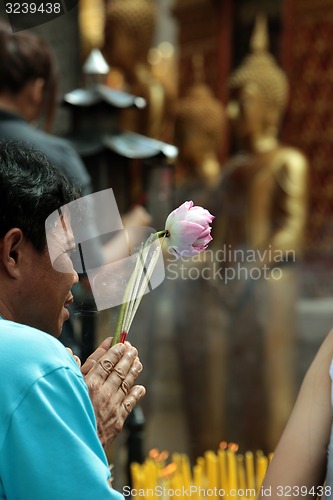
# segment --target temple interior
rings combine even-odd
[[[71,9],[49,22],[28,28],[42,36],[55,52],[59,68],[59,93],[53,133],[67,138],[80,155],[90,175],[94,192],[112,188],[121,214],[140,204],[150,214],[150,227],[161,230],[169,213],[187,200],[206,208],[214,217],[211,240],[206,251],[192,259],[164,255],[165,280],[144,297],[132,325],[128,340],[137,347],[144,369],[139,380],[148,389],[145,398],[129,418],[125,428],[108,454],[115,466],[115,486],[127,484],[129,461],[142,462],[151,451],[186,454],[192,464],[208,450],[218,450],[222,443],[235,443],[241,452],[262,450],[266,454],[273,452],[290,413],[303,378],[315,354],[333,323],[333,192],[333,0],[81,0]],[[88,314],[95,307],[93,297],[79,289],[77,299],[83,314],[75,313],[71,341],[82,357],[87,357],[102,339],[113,334],[117,317],[118,307]],[[4,8],[0,6],[1,18],[6,19]]]

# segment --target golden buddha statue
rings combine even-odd
[[[111,68],[115,67],[123,73],[125,84],[124,91],[143,97],[147,103],[146,108],[138,110],[123,110],[120,128],[133,131],[157,139],[166,139],[163,135],[164,131],[167,112],[167,102],[168,97],[162,83],[155,78],[147,59],[148,53],[152,45],[156,21],[156,8],[153,0],[109,0],[106,4],[105,27],[104,55]]]
[[[179,100],[176,113],[175,128],[175,142],[179,151],[176,168],[176,184],[179,189],[186,185],[188,190],[213,186],[217,182],[220,172],[220,163],[218,157],[219,148],[224,130],[225,115],[222,103],[215,98],[210,88],[205,83],[196,83],[189,90],[185,97]]]
[[[223,404],[228,422],[225,439],[239,442],[242,448],[273,450],[280,436],[294,402],[295,390],[295,350],[297,281],[296,276],[297,263],[301,254],[307,211],[307,160],[300,151],[280,143],[278,136],[280,123],[288,100],[288,83],[285,75],[267,50],[267,36],[265,20],[259,16],[251,43],[252,52],[230,77],[230,99],[226,111],[235,137],[242,149],[229,160],[223,169],[221,180],[209,211],[216,215],[213,244],[220,253],[218,263],[223,269],[218,279],[213,281],[228,317],[228,326],[225,333],[228,353],[228,365],[226,369],[227,391]]]

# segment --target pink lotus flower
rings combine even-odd
[[[209,211],[199,206],[195,206],[191,200],[183,203],[180,207],[171,212],[166,220],[165,229],[167,233],[166,242],[170,250],[178,257],[190,257],[196,255],[206,249],[208,244],[212,240],[211,233],[211,229],[210,225],[215,217],[209,213]]]
[[[166,220],[165,229],[151,234],[149,238],[142,244],[136,264],[126,288],[125,293],[116,328],[112,341],[112,345],[118,342],[124,342],[135,315],[153,272],[156,264],[161,246],[158,246],[154,251],[148,264],[147,257],[151,244],[157,239],[162,238],[167,244],[169,249],[178,257],[191,257],[198,254],[207,248],[208,243],[212,240],[210,225],[215,217],[208,212],[210,211],[198,206],[193,206],[193,201],[187,201],[178,208],[171,212]]]

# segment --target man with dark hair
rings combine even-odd
[[[57,235],[62,227],[53,226],[46,238],[45,220],[53,211],[78,198],[78,193],[69,180],[47,161],[44,155],[15,143],[1,143],[0,148],[0,375],[2,382],[0,392],[0,498],[30,500],[81,500],[83,491],[85,499],[116,499],[119,495],[109,486],[110,474],[104,450],[122,427],[124,420],[145,392],[144,387],[132,385],[142,368],[135,349],[129,343],[118,344],[110,349],[110,338],[102,344],[80,369],[73,357],[58,340],[64,321],[70,316],[67,308],[73,299],[71,289],[78,279],[63,242]],[[48,246],[53,240],[66,264],[66,272],[56,271],[51,263]],[[59,226],[66,225],[70,236],[70,220],[62,210]]]

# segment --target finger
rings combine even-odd
[[[66,348],[66,349],[71,355],[72,356],[79,367],[80,369],[81,365],[81,361],[80,359],[76,354],[75,356],[71,348],[67,347]]]
[[[87,359],[81,368],[81,372],[84,376],[85,375],[89,372],[100,358],[110,349],[112,340],[112,337],[107,337],[101,344]]]
[[[137,354],[136,348],[127,348],[123,343],[118,343],[107,351],[95,364],[85,377],[86,381],[89,381],[92,386],[101,386],[108,378],[112,374],[116,371],[116,379],[122,378],[119,382],[114,384],[116,390],[124,379],[132,364]]]
[[[90,359],[96,361],[102,356],[110,349],[112,340],[112,337],[109,337],[105,339],[100,345],[87,359]]]
[[[137,404],[142,398],[146,393],[146,390],[144,386],[140,385],[135,385],[131,390],[129,394],[127,395],[122,404],[122,411],[121,409],[122,414],[122,418],[125,419],[131,412]]]
[[[136,379],[140,373],[142,371],[143,367],[139,359],[137,358],[136,358],[133,363],[130,369],[124,379],[119,386],[119,390],[121,391],[123,396],[121,397],[120,395],[120,401],[127,396],[130,392],[133,386]],[[113,383],[111,377],[109,377],[109,379],[106,383],[111,385]]]
[[[81,360],[78,356],[73,354],[74,359],[76,362],[79,368],[81,367]]]
[[[131,347],[132,347],[132,345],[127,339],[124,343],[126,346]]]
[[[123,396],[120,396],[119,401],[122,401],[123,397],[127,395],[139,373],[142,369],[142,365],[138,359],[138,354],[137,349],[128,344],[129,345],[125,345],[126,349],[124,356],[121,359],[114,367],[114,369],[110,371],[109,377],[105,380],[106,388],[112,392],[118,391],[119,388],[123,394]]]

